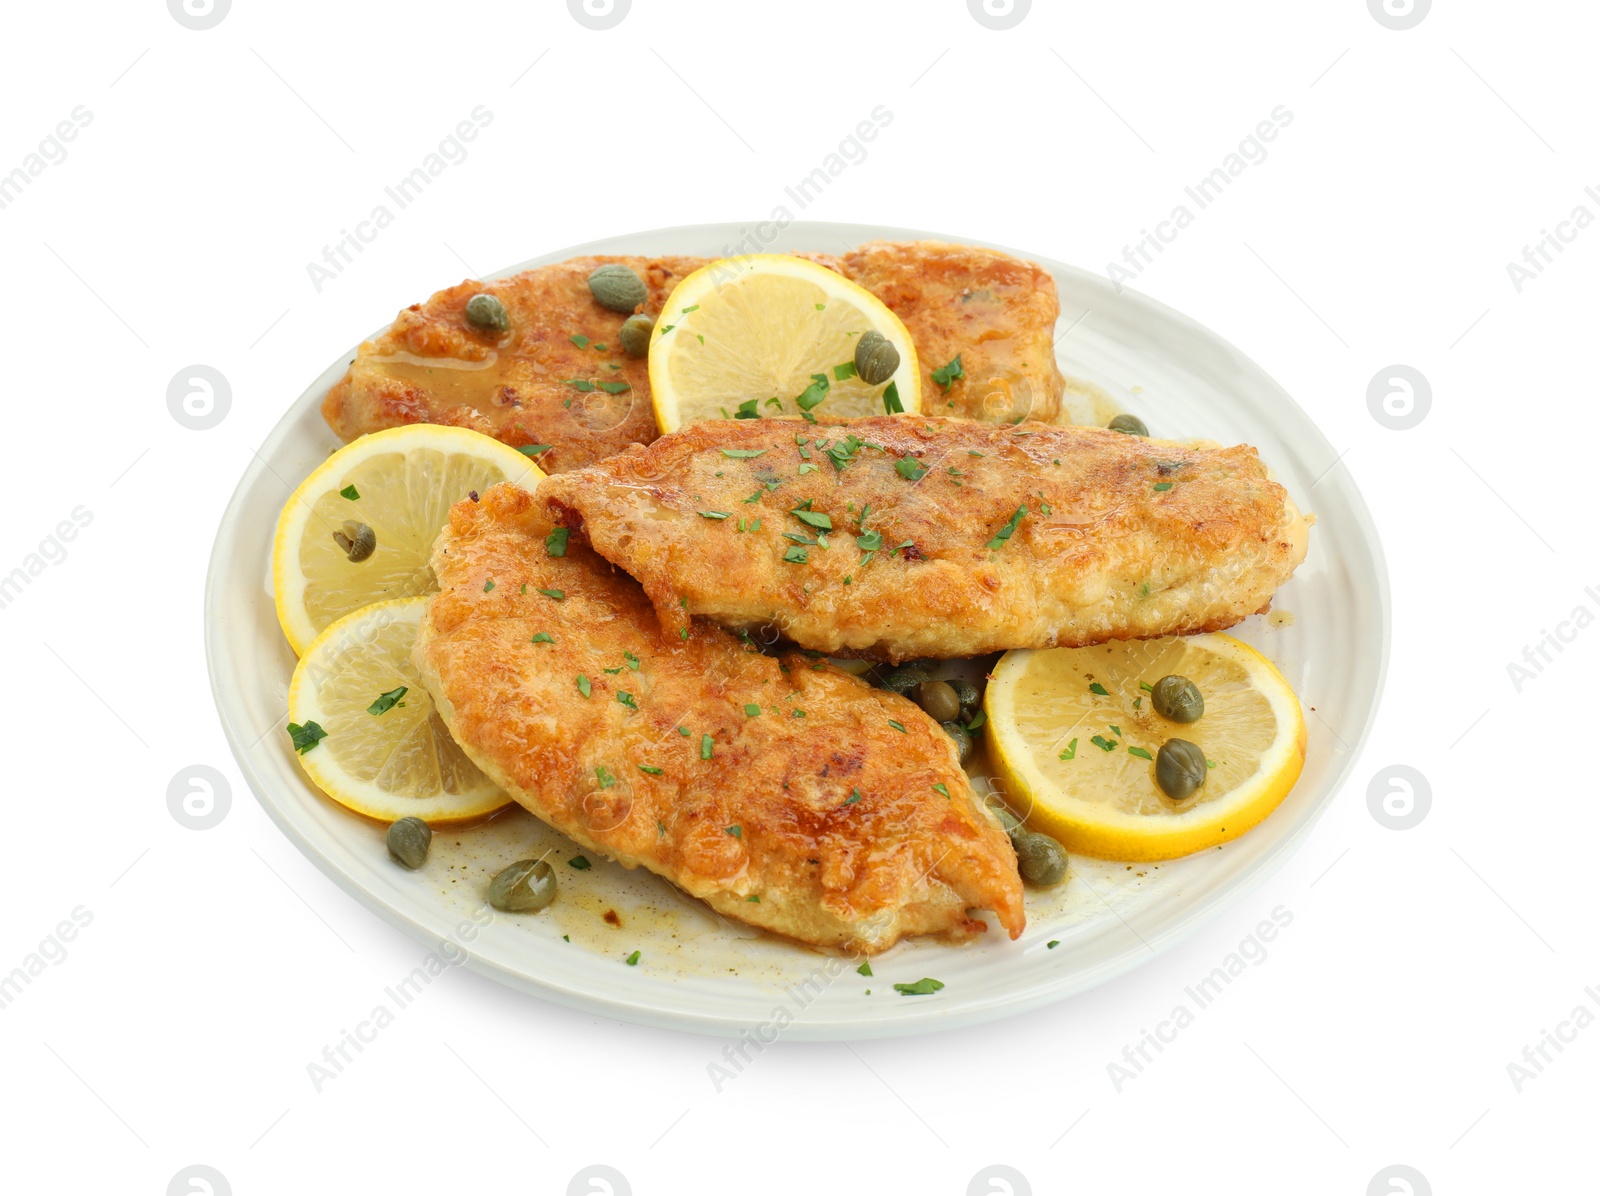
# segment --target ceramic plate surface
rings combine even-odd
[[[1275,661],[1308,708],[1309,747],[1304,773],[1283,806],[1258,828],[1220,849],[1159,865],[1128,866],[1073,857],[1073,879],[1055,891],[1029,891],[1027,932],[1014,943],[995,928],[974,944],[905,943],[872,960],[873,979],[856,974],[856,961],[831,959],[724,921],[654,877],[598,862],[586,872],[559,865],[561,897],[541,915],[490,915],[481,898],[489,877],[506,863],[551,849],[561,861],[578,854],[571,844],[516,808],[476,828],[438,833],[426,869],[409,873],[386,858],[382,827],[349,814],[313,789],[298,766],[283,728],[294,655],[276,624],[270,577],[271,543],[280,508],[295,485],[339,444],[320,418],[319,403],[356,352],[344,352],[291,406],[243,477],[222,520],[210,563],[204,613],[209,672],[223,727],[248,785],[286,836],[354,898],[428,945],[454,944],[475,970],[544,998],[639,1023],[731,1036],[777,1026],[791,1039],[831,1040],[887,1036],[958,1027],[1026,1010],[1084,991],[1152,957],[1242,897],[1288,858],[1338,790],[1375,714],[1388,655],[1389,596],[1381,548],[1365,504],[1328,441],[1282,389],[1233,347],[1180,314],[1093,274],[1014,249],[1052,272],[1061,294],[1058,363],[1069,380],[1066,404],[1073,422],[1103,424],[1108,409],[1133,411],[1161,436],[1254,444],[1297,503],[1317,516],[1307,560],[1274,600],[1277,617],[1254,616],[1232,631]],[[642,232],[557,251],[503,271],[503,275],[587,253],[720,255],[734,250],[747,231],[730,224]],[[895,228],[797,222],[762,249],[836,252],[872,239],[974,241]],[[900,996],[891,986],[927,976],[945,983],[934,996]],[[419,280],[416,300],[453,279]]]

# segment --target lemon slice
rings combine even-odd
[[[1056,837],[1071,851],[1107,859],[1143,861],[1174,858],[1232,840],[1259,823],[1277,807],[1296,782],[1305,759],[1306,731],[1299,701],[1281,673],[1253,648],[1225,634],[1120,642],[1084,648],[1010,651],[997,664],[985,698],[987,740],[1010,804],[1030,827]],[[1163,744],[1174,737],[1199,745],[1208,764],[1203,785],[1185,801],[1173,802],[1158,788],[1154,760]],[[1146,689],[1172,673],[1191,679],[1204,697],[1204,713],[1195,723],[1179,724],[1156,713]]]
[[[309,646],[296,667],[289,690],[288,718],[300,732],[298,744],[313,741],[298,757],[309,778],[332,799],[359,813],[388,822],[412,815],[432,824],[474,818],[508,805],[511,799],[473,764],[451,738],[411,659],[427,596],[377,603],[340,619],[320,634]]]
[[[821,265],[793,256],[761,254],[719,259],[685,277],[672,293],[655,323],[649,353],[649,372],[655,417],[663,434],[697,421],[735,417],[743,404],[763,417],[800,415],[807,408],[815,418],[831,420],[894,413],[895,401],[885,399],[891,385],[904,413],[920,412],[920,371],[912,338],[899,318],[870,292]],[[872,387],[853,374],[855,347],[862,333],[880,332],[899,351],[899,366],[889,380]]]
[[[281,628],[297,654],[336,619],[376,602],[430,592],[437,587],[428,561],[435,538],[447,520],[450,505],[501,481],[513,481],[530,488],[546,475],[527,456],[489,437],[470,430],[427,424],[415,424],[364,435],[334,453],[297,488],[284,507],[277,525],[273,557],[274,597]],[[351,539],[346,524],[368,526],[377,542],[369,558],[354,563],[336,535]]]

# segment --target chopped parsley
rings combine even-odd
[[[517,451],[529,456],[535,456],[549,450],[552,446],[548,444],[531,444],[518,447]]]
[[[302,755],[314,748],[328,734],[318,723],[309,720],[303,725],[290,722],[287,727],[295,751]]]
[[[1146,749],[1139,747],[1129,747],[1129,754],[1143,759],[1148,761],[1153,759],[1152,755]]]
[[[939,980],[925,977],[911,984],[897,983],[893,986],[896,991],[902,995],[930,995],[942,989],[945,985]]]
[[[701,760],[709,760],[713,758],[714,742],[712,736],[708,733],[704,733],[701,739],[700,754]]]
[[[636,949],[623,961],[629,966],[636,966],[641,958],[641,952]]]
[[[663,775],[663,769],[651,765],[639,764],[637,766],[640,771],[649,775],[658,776]],[[658,821],[658,829],[662,826]]]
[[[731,836],[737,838],[742,839],[742,828],[738,825],[731,825],[724,828],[726,833]]]
[[[735,419],[761,419],[758,407],[758,400],[752,399],[741,403],[733,417]]]
[[[590,339],[581,334],[574,334],[568,337],[570,342],[580,349],[588,348],[591,343]]]
[[[951,796],[945,783],[941,782],[932,785],[932,789],[948,799]]]
[[[563,383],[572,387],[577,391],[586,393],[594,391],[595,387],[593,383],[584,379],[568,379],[563,381]]]
[[[640,660],[630,652],[625,651],[623,655],[626,663],[631,670],[635,671],[639,671],[640,667]]]
[[[897,383],[891,381],[883,394],[883,402],[886,415],[900,414],[904,412],[904,408],[898,392]]]
[[[1047,949],[1053,949],[1059,945],[1059,940],[1051,940],[1046,943]]]
[[[629,384],[625,382],[601,382],[597,384],[600,389],[610,394],[615,395],[625,392],[631,389]]]
[[[857,376],[857,370],[853,361],[848,361],[833,367],[834,380],[843,381]]]
[[[727,512],[710,510],[701,510],[697,512],[701,517],[712,520],[724,520],[730,517],[731,512]]]
[[[1005,526],[996,533],[986,546],[989,549],[997,549],[1010,539],[1019,525],[1021,520],[1027,513],[1027,508],[1020,505]]]
[[[483,592],[487,593],[495,589],[495,583],[491,578],[484,583]]]
[[[567,861],[570,868],[581,871],[591,869],[591,862],[581,854]]]
[[[852,788],[850,796],[840,803],[841,807],[857,803],[861,800],[861,795],[857,788]]]
[[[759,704],[749,703],[744,706],[744,711],[747,717],[755,717],[759,716],[761,709]]]
[[[725,457],[739,459],[746,459],[758,457],[764,454],[768,450],[764,449],[755,450],[722,448],[721,452]]]
[[[904,478],[912,482],[918,482],[928,471],[927,467],[913,456],[907,456],[896,461],[895,466],[896,471]]]
[[[760,903],[761,899],[759,894],[751,894],[746,897],[746,903]]]
[[[784,554],[783,560],[790,563],[805,563],[809,560],[806,548],[798,546],[794,546],[787,549]]]
[[[1169,482],[1161,482],[1154,484],[1153,491],[1161,492],[1169,490],[1172,488],[1173,483]]]
[[[554,639],[548,632],[538,632],[532,638],[530,643],[555,643]]]
[[[1096,735],[1091,738],[1091,743],[1108,753],[1114,750],[1117,745],[1116,741],[1107,739],[1101,735]]]
[[[858,974],[868,977],[874,976],[869,962],[863,962],[856,970]]]
[[[906,728],[899,722],[891,719],[892,720],[888,720],[888,725],[895,729],[903,734],[908,733]]]
[[[1089,686],[1089,692],[1101,696],[1110,696],[1108,691],[1100,682],[1092,682]]]
[[[580,673],[576,679],[576,685],[579,691],[586,699],[590,698],[592,690],[590,679],[585,675]]]
[[[948,392],[953,382],[965,376],[960,353],[953,360],[944,366],[931,372],[931,377],[933,381],[941,386],[945,392]]]
[[[794,400],[803,414],[808,413],[827,398],[830,388],[830,384],[826,374],[811,374],[812,382]]]
[[[1149,693],[1153,693],[1153,686],[1140,680],[1139,684],[1139,688],[1145,692]]]
[[[339,491],[341,497],[350,500],[358,500],[360,496],[358,489],[354,484],[348,484]]]
[[[551,588],[540,588],[538,592],[557,601],[564,600],[565,595],[563,590]]]
[[[554,558],[565,557],[570,533],[568,528],[562,527],[556,527],[546,537],[544,542],[548,556]]]
[[[1071,740],[1066,749],[1059,754],[1058,758],[1063,761],[1069,761],[1075,758],[1078,741],[1079,739],[1075,738]]]
[[[408,691],[408,687],[401,686],[393,690],[383,693],[366,708],[370,715],[382,715],[399,704]]]
[[[617,702],[637,712],[638,707],[634,696],[630,693],[623,691],[619,691],[616,696]]]
[[[806,509],[795,508],[790,513],[809,526],[825,530],[833,530],[831,519],[826,513],[816,512]],[[811,500],[807,500],[808,505]]]
[[[972,720],[967,724],[966,729],[973,732],[983,726],[986,721],[986,711],[980,708],[975,714]]]
[[[883,545],[881,533],[876,530],[868,530],[856,538],[857,547],[867,552],[879,550]]]
[[[601,765],[595,769],[598,784],[601,789],[607,789],[613,786],[617,779],[609,772],[605,766]]]

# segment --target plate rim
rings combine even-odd
[[[1389,573],[1382,539],[1362,491],[1351,476],[1347,489],[1348,515],[1367,550],[1377,585],[1374,601],[1379,629],[1372,696],[1362,726],[1319,800],[1303,815],[1301,823],[1260,859],[1133,946],[1105,960],[1017,994],[991,993],[954,1008],[931,1005],[888,1023],[794,1021],[781,1032],[792,1041],[845,1041],[909,1036],[981,1024],[1054,1004],[1102,985],[1146,963],[1230,910],[1272,878],[1301,846],[1347,784],[1376,721],[1386,686],[1392,643],[1392,607]],[[422,944],[436,947],[445,935],[378,895],[314,841],[266,791],[271,787],[247,754],[255,747],[241,733],[244,725],[227,691],[228,646],[217,616],[228,558],[225,535],[240,519],[250,490],[268,468],[264,459],[303,419],[302,407],[323,397],[359,350],[360,341],[340,355],[289,404],[252,456],[223,510],[208,560],[203,593],[202,616],[208,680],[225,739],[247,785],[274,824],[319,870],[360,904]],[[1100,274],[1058,260],[982,239],[881,224],[790,220],[778,230],[785,240],[836,235],[841,242],[859,244],[866,240],[930,240],[984,247],[1004,252],[1149,311],[1151,315],[1220,346],[1287,404],[1332,456],[1334,449],[1316,422],[1274,378],[1228,340],[1187,315],[1132,287],[1119,287]],[[457,943],[455,948],[469,969],[514,989],[572,1008],[642,1025],[725,1038],[749,1030],[751,1020],[576,989],[525,974],[473,945]],[[626,252],[617,244],[659,236],[722,241],[749,228],[730,222],[712,222],[632,231],[555,250],[480,277],[488,281],[575,256]]]

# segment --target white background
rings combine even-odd
[[[1600,1029],[1587,1028],[1518,1093],[1506,1067],[1600,986],[1590,846],[1600,828],[1587,726],[1598,632],[1586,630],[1518,693],[1506,666],[1600,587],[1595,551],[1594,286],[1600,231],[1585,230],[1520,294],[1505,268],[1600,185],[1594,130],[1592,6],[1442,2],[1414,29],[1386,29],[1361,1],[1110,4],[1043,0],[1011,31],[985,29],[961,2],[639,0],[613,30],[585,29],[558,0],[437,5],[242,0],[210,31],[185,29],[159,0],[10,6],[0,95],[0,173],[11,170],[81,104],[93,120],[0,215],[11,370],[0,575],[23,563],[77,506],[93,520],[0,615],[10,693],[0,972],[11,970],[80,905],[94,919],[0,1015],[7,1190],[158,1193],[189,1163],[215,1166],[237,1192],[562,1191],[586,1164],[615,1166],[638,1192],[962,1191],[987,1164],[1014,1166],[1037,1192],[1361,1193],[1388,1164],[1414,1166],[1437,1193],[1595,1190],[1592,1139]],[[232,487],[284,407],[339,352],[433,290],[536,254],[630,229],[769,216],[880,222],[998,241],[1102,271],[1281,104],[1294,116],[1273,144],[1134,284],[1213,328],[1263,364],[1318,420],[1365,491],[1384,538],[1394,591],[1394,651],[1382,712],[1350,785],[1281,874],[1178,948],[1091,994],[1000,1024],[917,1040],[774,1047],[721,1096],[706,1077],[721,1044],[559,1009],[455,968],[319,1096],[305,1070],[422,952],[334,887],[268,821],[242,784],[214,716],[201,649],[201,589],[212,534]],[[306,269],[478,104],[494,116],[469,152],[319,294]],[[1106,1069],[1278,905],[1294,916],[1269,953],[1120,1093]],[[209,432],[182,428],[166,410],[168,380],[194,362],[215,366],[233,385],[229,416]],[[1431,781],[1432,810],[1414,830],[1386,830],[1367,810],[1367,779],[1401,762]],[[1395,362],[1427,376],[1433,408],[1417,428],[1394,432],[1368,414],[1367,383]],[[167,814],[168,779],[201,762],[233,782],[229,817],[199,833]],[[894,115],[867,153],[802,212],[784,195],[879,104]]]

